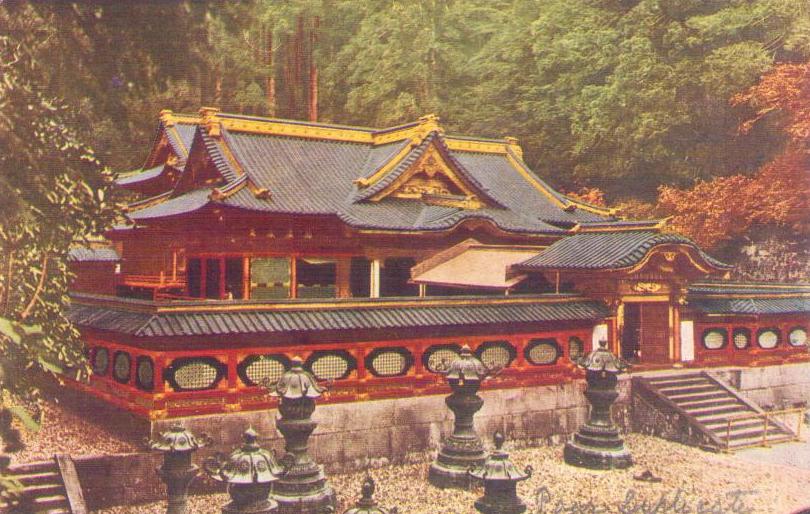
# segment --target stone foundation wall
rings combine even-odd
[[[388,463],[400,463],[423,458],[425,453],[437,452],[442,437],[452,431],[453,416],[444,403],[445,395],[434,395],[338,404],[318,405],[313,418],[319,423],[310,441],[311,454],[331,472],[365,469],[368,459],[382,459]],[[562,442],[586,420],[588,406],[583,394],[585,384],[583,379],[556,385],[480,391],[485,404],[475,417],[475,427],[484,439],[489,439],[498,428],[511,440],[527,446]],[[250,426],[259,432],[263,445],[283,453],[283,440],[275,428],[276,410],[260,411],[183,418],[184,425],[194,432],[209,434],[217,443],[216,451],[230,450],[240,441],[242,432]],[[614,412],[620,425],[629,427],[630,380],[621,380],[620,385],[621,394]],[[152,423],[152,436],[168,428],[173,420],[159,420]]]
[[[790,408],[797,404],[806,403],[810,404],[810,363],[796,363],[777,366],[771,366],[710,371],[716,376],[741,391],[744,395],[764,408]]]

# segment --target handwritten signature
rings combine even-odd
[[[663,492],[655,500],[642,499],[634,489],[628,489],[623,500],[611,508],[606,504],[599,504],[592,500],[584,501],[566,499],[553,497],[548,487],[542,486],[535,492],[536,502],[536,514],[606,514],[617,511],[621,514],[747,514],[753,512],[752,507],[746,504],[744,497],[755,493],[754,491],[734,490],[710,499],[688,498],[680,488],[673,491]]]

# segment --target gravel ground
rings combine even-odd
[[[108,453],[130,453],[144,450],[135,444],[84,417],[80,413],[56,403],[46,402],[42,406],[43,416],[41,428],[36,434],[19,427],[26,448],[20,452],[11,454],[12,463],[38,461],[49,459],[58,453],[68,453],[75,456]]]
[[[511,457],[520,468],[530,463],[535,470],[531,479],[519,485],[519,493],[529,506],[528,513],[620,513],[624,514],[703,513],[723,514],[744,513],[788,514],[810,504],[810,471],[772,464],[754,464],[731,455],[716,454],[642,435],[630,434],[626,439],[637,464],[630,469],[619,471],[590,471],[564,465],[561,446],[514,450]],[[436,490],[426,482],[427,463],[378,468],[370,471],[378,485],[376,497],[383,507],[398,507],[400,514],[471,514],[476,512],[472,504],[481,491]],[[341,512],[356,501],[364,473],[331,475],[330,482],[338,493]],[[192,497],[190,512],[197,514],[218,513],[228,497],[220,494]],[[164,503],[149,504],[100,510],[97,514],[164,513]],[[662,478],[662,483],[640,482],[632,477],[646,470]]]

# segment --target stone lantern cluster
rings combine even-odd
[[[258,445],[258,435],[251,427],[243,434],[244,444],[227,457],[219,456],[205,461],[205,471],[213,479],[227,484],[232,501],[222,508],[223,514],[320,514],[335,513],[337,496],[328,484],[322,468],[308,455],[308,441],[317,424],[311,417],[324,390],[304,367],[302,359],[295,357],[290,367],[273,387],[272,394],[280,399],[276,424],[285,441],[285,454],[281,461]],[[474,427],[474,415],[484,404],[478,393],[483,380],[492,372],[465,345],[444,374],[452,392],[444,401],[455,416],[453,432],[443,442],[441,450],[429,470],[428,481],[435,486],[468,488],[483,483],[484,493],[474,504],[477,510],[485,514],[523,514],[527,507],[517,494],[517,485],[532,475],[531,465],[520,471],[502,448],[505,438],[499,431],[494,434],[495,450],[488,456]],[[632,459],[611,417],[610,408],[617,398],[617,376],[627,368],[627,364],[607,350],[605,340],[578,364],[585,369],[587,385],[585,395],[592,406],[588,420],[565,446],[564,457],[567,464],[598,469],[624,468],[632,465]],[[150,448],[164,453],[164,463],[159,472],[169,491],[168,514],[185,514],[187,492],[190,484],[198,474],[198,468],[190,462],[192,453],[209,442],[204,438],[198,438],[176,423],[156,440],[150,442]],[[343,514],[388,514],[373,499],[375,485],[370,476],[363,483],[361,499]]]
[[[336,494],[328,484],[322,468],[308,456],[308,441],[317,424],[310,418],[315,409],[315,402],[325,390],[318,385],[313,375],[303,369],[303,360],[297,357],[292,360],[291,367],[275,385],[272,394],[280,398],[277,426],[285,440],[285,454],[280,463],[272,453],[258,446],[258,434],[250,427],[243,435],[244,443],[227,457],[219,456],[208,459],[204,467],[207,474],[213,479],[227,484],[232,501],[222,508],[223,514],[319,514],[334,513],[336,508]],[[205,444],[177,423],[159,439],[150,443],[152,449],[164,452],[165,463],[160,472],[169,489],[169,514],[185,514],[188,486],[198,474],[198,468],[191,463],[191,453]]]

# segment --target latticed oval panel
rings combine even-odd
[[[481,344],[476,350],[476,354],[484,365],[491,369],[502,369],[508,367],[514,359],[516,355],[515,347],[506,341],[489,341]]]
[[[768,349],[775,348],[779,343],[780,338],[778,329],[769,328],[767,329],[763,329],[758,332],[757,339],[758,344],[761,348]]]
[[[330,350],[326,351],[316,351],[308,358],[305,364],[306,368],[319,380],[338,380],[347,378],[356,367],[356,360],[348,352],[341,350]]]
[[[574,362],[578,361],[580,359],[584,356],[584,343],[579,337],[573,336],[568,340],[569,354],[569,359]]]
[[[406,374],[412,366],[413,362],[413,357],[410,351],[402,347],[387,348],[378,348],[369,353],[365,360],[366,367],[371,374],[375,376],[382,377],[401,376]]]
[[[555,339],[541,339],[539,340],[532,340],[526,348],[525,353],[525,357],[531,364],[538,365],[547,365],[554,364],[560,356],[560,348]]]
[[[738,349],[743,349],[747,348],[750,344],[751,334],[750,330],[743,328],[739,328],[734,330],[733,337],[733,342],[734,346]]]
[[[107,373],[109,366],[109,349],[101,347],[96,347],[93,352],[92,369],[93,373],[97,375],[104,375]]]
[[[788,339],[791,346],[806,346],[808,341],[807,332],[805,328],[799,327],[795,327],[790,330]]]
[[[167,378],[172,388],[178,391],[190,391],[211,389],[215,388],[225,375],[226,367],[216,359],[211,357],[193,357],[174,360],[168,370],[169,372]]]
[[[705,348],[711,350],[715,350],[723,348],[726,344],[727,332],[725,329],[713,328],[704,331],[702,340]]]
[[[451,363],[457,358],[460,352],[460,346],[453,344],[447,344],[443,345],[435,345],[428,348],[424,353],[422,357],[422,362],[424,366],[429,372],[436,373],[440,373],[446,371]]]
[[[290,360],[284,354],[270,354],[266,355],[251,355],[242,360],[237,369],[237,373],[244,384],[251,386],[256,386],[275,383],[279,380],[281,376],[290,366]]]
[[[131,357],[129,353],[123,351],[119,351],[115,353],[113,361],[113,378],[120,383],[125,383],[129,382],[131,371]]]
[[[154,373],[154,364],[152,358],[145,356],[139,356],[136,361],[136,384],[138,388],[149,391],[153,389],[155,380]]]

